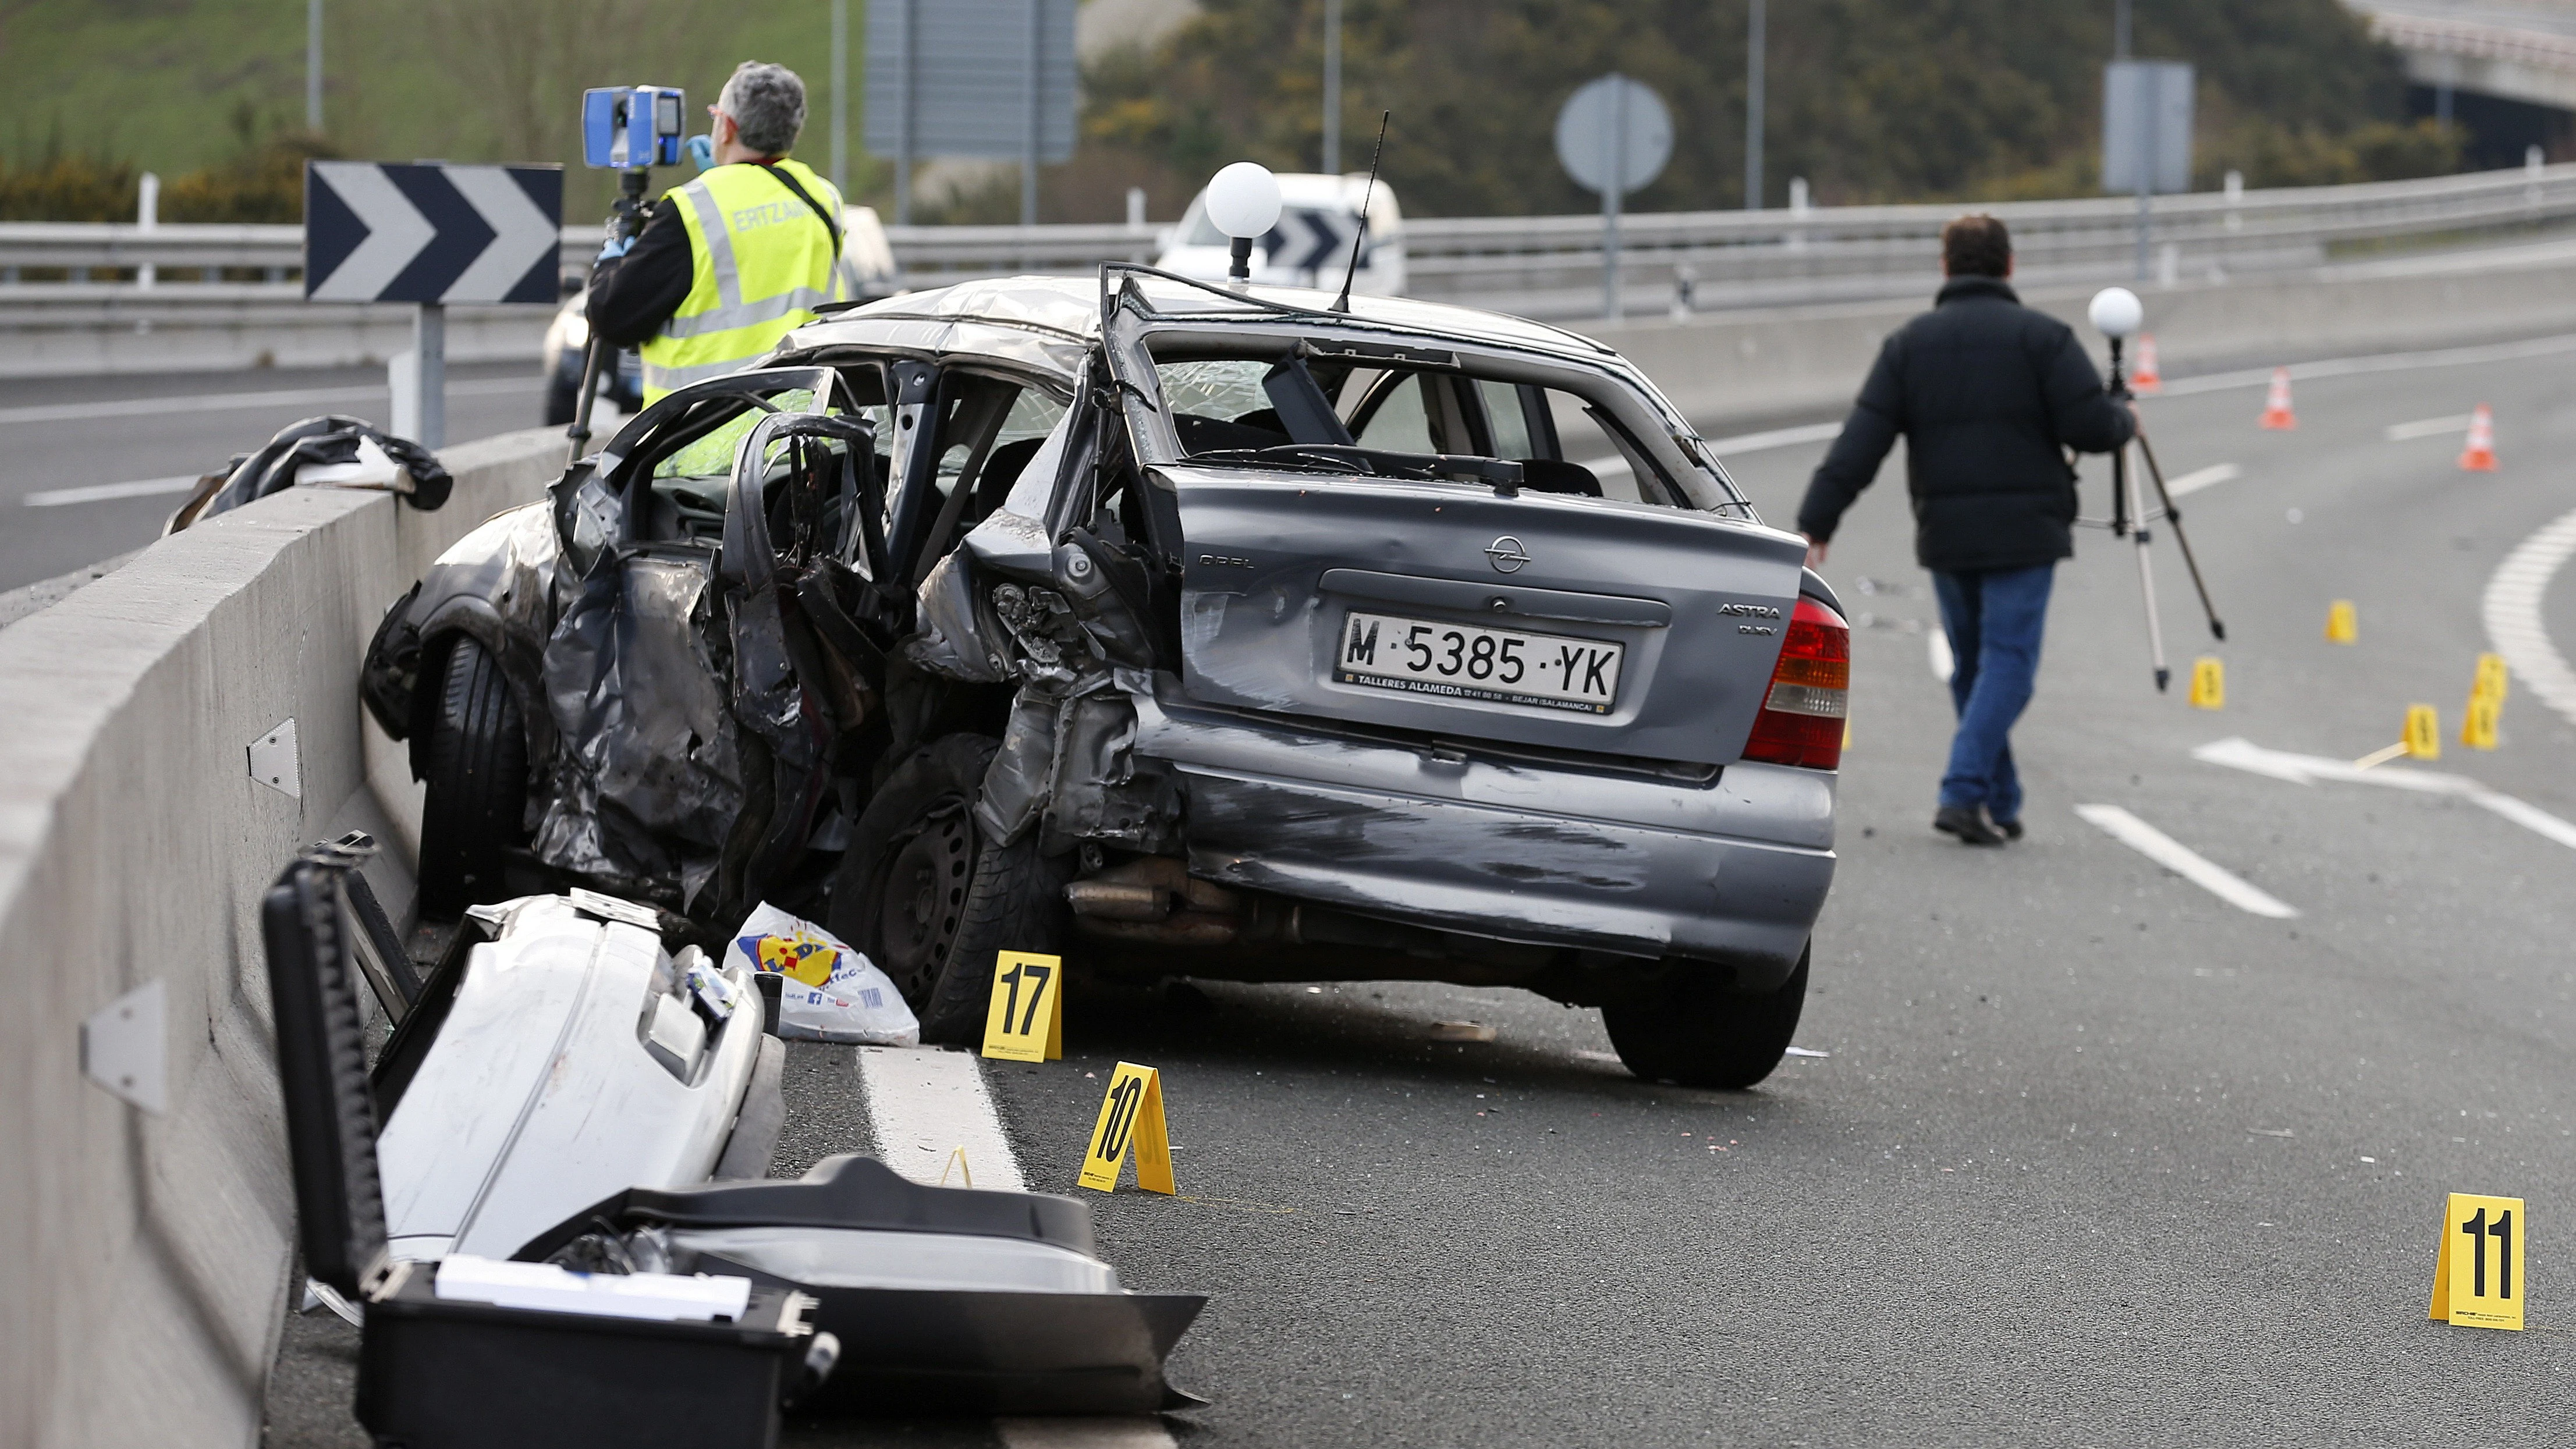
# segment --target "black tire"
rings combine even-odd
[[[509,898],[505,872],[508,851],[522,843],[522,822],[526,799],[526,742],[520,707],[497,663],[477,641],[459,635],[447,653],[422,744],[424,799],[419,889],[422,915],[452,919],[470,904]]]
[[[1768,1077],[1786,1054],[1802,1012],[1813,945],[1809,942],[1789,976],[1769,992],[1742,993],[1719,981],[1715,969],[1699,970],[1678,962],[1657,985],[1603,1007],[1604,1024],[1621,1060],[1636,1076],[1651,1081],[1668,1080],[1684,1086],[1726,1090],[1747,1089]]]
[[[1065,931],[1064,867],[1039,856],[1035,835],[995,849],[974,824],[972,808],[998,743],[988,737],[960,733],[935,742],[894,770],[863,812],[833,883],[830,928],[886,972],[920,1019],[925,1043],[967,1043],[978,1038],[985,1018],[995,957],[1003,949],[1055,954]]]

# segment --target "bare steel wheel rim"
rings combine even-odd
[[[879,897],[884,968],[908,1000],[922,1001],[935,982],[959,930],[973,874],[974,840],[965,800],[951,796],[935,803],[917,830],[901,846],[887,867]]]

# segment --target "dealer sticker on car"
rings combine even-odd
[[[1355,612],[1348,616],[1334,672],[1335,682],[1476,701],[1522,704],[1600,714],[1609,714],[1615,700],[1625,645],[1613,642]]]

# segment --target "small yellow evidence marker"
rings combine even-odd
[[[2525,1252],[2528,1228],[2523,1199],[2452,1193],[2447,1197],[2428,1316],[2455,1325],[2517,1330],[2524,1328]]]
[[[2500,708],[2508,692],[2509,671],[2501,656],[2492,652],[2478,655],[2472,693],[2489,698]]]
[[[1120,1061],[1113,1072],[1079,1178],[1080,1186],[1106,1192],[1114,1191],[1131,1144],[1136,1158],[1135,1184],[1142,1190],[1177,1195],[1158,1070]]]
[[[2459,741],[2462,745],[2482,750],[2494,750],[2497,746],[2497,724],[2498,702],[2490,696],[2473,693],[2466,704]]]
[[[2225,699],[2223,662],[2215,656],[2202,656],[2194,662],[2188,699],[2189,706],[2210,710],[2223,710]]]
[[[989,1058],[1038,1063],[1062,1058],[1061,999],[1062,963],[1058,956],[1003,951],[997,958],[981,1056]]]
[[[2413,758],[2429,760],[2438,759],[2440,755],[2438,716],[2434,706],[2427,704],[2413,704],[2408,707],[2403,735],[2404,753]]]
[[[2341,644],[2353,644],[2357,642],[2357,617],[2353,603],[2348,600],[2336,600],[2331,603],[2325,628],[2325,638],[2330,642]]]

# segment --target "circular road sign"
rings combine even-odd
[[[1651,183],[1670,158],[1673,135],[1668,109],[1650,86],[1614,72],[1585,84],[1564,103],[1555,126],[1556,153],[1565,170],[1580,186],[1597,193],[1606,193],[1615,174],[1621,195]]]

